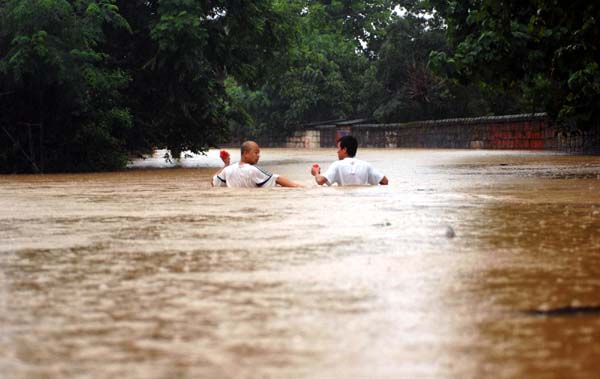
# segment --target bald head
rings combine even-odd
[[[258,148],[258,144],[256,142],[252,141],[246,141],[242,143],[241,148],[241,152],[242,156],[245,152],[247,152],[256,147],[257,148]]]
[[[258,162],[260,155],[260,150],[259,146],[256,142],[252,141],[244,141],[241,146],[241,160],[242,162],[254,165]]]

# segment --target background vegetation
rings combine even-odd
[[[595,2],[528,1],[512,2],[477,0],[459,1],[315,0],[0,0],[0,172],[98,171],[123,167],[131,155],[148,152],[156,147],[169,148],[175,157],[187,150],[199,152],[228,141],[246,138],[283,137],[296,125],[323,120],[361,118],[386,122],[544,111],[560,124],[573,128],[597,128],[600,87],[597,14],[600,9]]]

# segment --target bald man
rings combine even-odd
[[[273,174],[256,165],[260,157],[260,149],[258,144],[253,141],[245,141],[241,147],[241,161],[230,165],[228,157],[223,159],[225,167],[218,171],[214,176],[211,184],[216,187],[234,187],[241,188],[272,187],[278,185],[285,187],[301,187],[300,185],[288,179],[276,174]]]

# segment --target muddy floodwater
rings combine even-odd
[[[168,169],[132,169],[116,173],[30,176],[0,176],[0,379],[124,378],[131,379],[214,378],[598,378],[600,374],[600,158],[535,152],[359,149],[357,157],[370,161],[389,177],[389,187],[316,187],[309,172],[315,162],[326,168],[336,156],[334,149],[306,150],[262,149],[261,166],[304,184],[306,188],[236,189],[210,188],[209,180],[218,162],[218,150],[196,160],[197,165]]]

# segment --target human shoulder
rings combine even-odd
[[[352,161],[356,164],[359,164],[370,165],[370,163],[366,161],[353,157],[352,159],[351,157]]]
[[[345,163],[346,159],[342,160],[337,160],[331,163],[332,164],[328,167],[331,169],[332,168],[337,168],[341,166],[343,166],[347,163]]]
[[[252,165],[251,167],[252,167],[259,172],[267,176],[272,176],[273,174],[267,170],[260,166],[256,165]]]
[[[367,167],[372,166],[367,162],[354,157],[348,157],[338,161],[338,166],[343,167]]]
[[[239,170],[246,173],[247,174],[251,175],[268,176],[272,176],[273,174],[267,170],[260,166],[244,163],[243,164],[239,164],[235,169]]]
[[[224,173],[230,173],[239,169],[240,165],[239,166],[239,162],[237,162],[230,164],[231,165],[225,167],[223,170]]]

